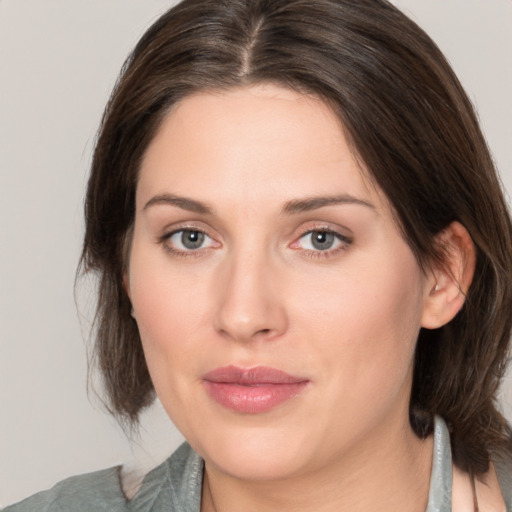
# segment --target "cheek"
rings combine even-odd
[[[130,255],[129,279],[131,300],[136,314],[139,327],[146,332],[152,340],[162,341],[157,333],[166,333],[165,338],[169,338],[181,329],[192,329],[199,319],[204,295],[204,278],[189,265],[173,262],[164,249],[148,239],[149,235],[144,233],[139,234],[136,227]]]
[[[318,366],[328,370],[319,375],[321,380],[331,378],[333,392],[341,389],[347,399],[351,394],[356,401],[365,395],[373,402],[380,397],[388,396],[392,388],[396,389],[404,384],[412,368],[414,349],[420,326],[423,300],[423,275],[408,248],[401,257],[388,258],[389,263],[383,258],[366,262],[362,261],[352,267],[352,272],[334,274],[324,281],[321,287],[315,285],[312,277],[311,283],[303,283],[303,287],[308,287],[313,293],[295,302],[297,325],[297,331],[307,333],[305,338],[317,341],[308,345],[315,350]]]
[[[197,358],[195,340],[198,334],[200,324],[204,322],[205,296],[201,281],[196,276],[178,271],[171,266],[165,253],[138,243],[135,238],[132,248],[130,263],[130,293],[146,359],[152,379],[158,394],[161,395],[161,390],[170,389],[172,380],[174,386],[181,372],[192,365]]]

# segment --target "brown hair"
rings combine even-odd
[[[92,164],[85,205],[86,228],[81,267],[99,275],[99,292],[96,325],[96,355],[103,375],[111,412],[133,424],[142,408],[153,401],[154,391],[144,358],[137,327],[130,315],[131,305],[123,286],[123,275],[135,210],[134,201],[140,160],[165,115],[181,99],[199,90],[228,88],[271,81],[324,99],[340,118],[356,152],[392,204],[405,237],[422,267],[442,259],[442,250],[434,243],[435,236],[452,221],[460,221],[470,233],[477,251],[476,273],[463,308],[451,323],[437,330],[421,330],[417,344],[410,410],[411,425],[420,437],[431,433],[435,413],[445,418],[450,428],[454,461],[460,467],[478,475],[487,471],[491,452],[510,448],[511,430],[496,406],[497,389],[506,367],[511,323],[512,290],[511,285],[512,257],[511,224],[494,166],[470,102],[440,50],[420,28],[385,0],[185,0],[158,19],[142,38],[126,62],[103,117]]]

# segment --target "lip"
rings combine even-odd
[[[250,368],[241,368],[234,366],[226,366],[214,369],[203,376],[203,383],[210,397],[225,408],[241,413],[256,414],[269,411],[299,394],[310,381],[306,378],[294,376],[278,369],[262,366]]]

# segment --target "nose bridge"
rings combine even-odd
[[[216,285],[219,289],[215,323],[217,330],[237,341],[248,341],[255,338],[261,338],[272,339],[281,334],[286,329],[287,321],[285,306],[279,294],[279,275],[269,250],[264,249],[258,244],[248,244],[232,250],[223,263],[223,270]]]

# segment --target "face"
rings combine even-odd
[[[393,431],[408,432],[408,409],[415,342],[421,325],[428,282],[395,223],[389,205],[353,155],[337,118],[321,101],[275,86],[268,85],[192,95],[178,104],[161,125],[142,162],[136,198],[136,216],[126,281],[153,383],[167,413],[208,466],[238,478],[273,479],[302,474],[372,450]]]

